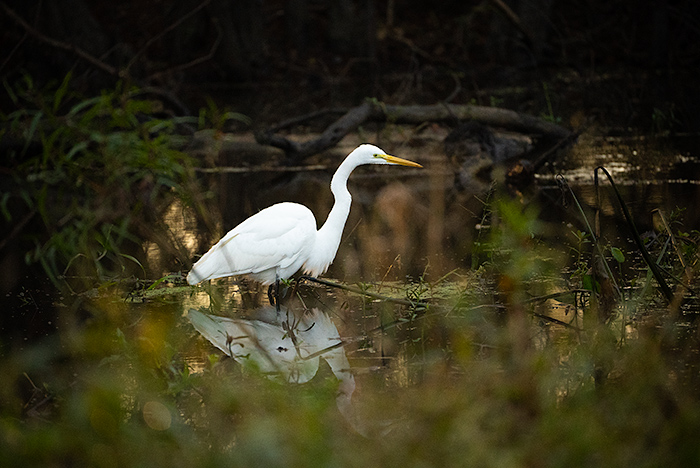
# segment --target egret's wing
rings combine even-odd
[[[276,268],[293,269],[290,275],[300,268],[313,248],[316,232],[316,221],[311,211],[303,205],[291,203],[281,203],[265,209],[244,221],[228,233],[197,262],[188,276],[188,280],[192,285],[204,280],[236,275],[249,274],[259,275],[259,279],[264,283],[274,282]]]
[[[303,205],[288,203],[282,203],[271,207],[246,220],[237,228],[235,238],[231,238],[223,247],[234,249],[240,256],[240,263],[245,263],[253,274],[277,266],[285,268],[297,261],[299,257],[308,255],[309,250],[313,247],[313,243],[316,230],[316,221],[311,211]]]
[[[289,335],[279,326],[255,320],[240,320],[205,314],[190,308],[188,315],[189,320],[197,331],[215,346],[246,367],[254,368],[271,377],[282,377],[286,382],[303,383],[311,379],[317,373],[319,358],[304,360],[300,359]]]

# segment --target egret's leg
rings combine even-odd
[[[276,301],[273,292],[274,284],[270,284],[267,292],[268,298],[270,305],[275,305],[276,303]]]
[[[280,294],[279,296],[280,290],[280,281],[279,276],[276,275],[275,286],[275,303],[277,315],[279,316],[280,312]]]

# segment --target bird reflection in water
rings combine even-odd
[[[222,351],[245,367],[253,368],[273,380],[284,383],[301,384],[308,382],[316,375],[321,357],[327,362],[339,383],[336,401],[339,410],[355,429],[361,432],[355,423],[356,419],[352,410],[351,400],[355,387],[355,380],[350,368],[337,327],[328,315],[315,308],[299,317],[282,320],[286,312],[285,308],[282,315],[278,314],[275,307],[267,306],[258,310],[254,320],[233,319],[228,317],[205,314],[194,309],[189,310],[188,317],[195,329],[205,338]]]

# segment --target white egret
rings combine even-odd
[[[264,285],[279,284],[279,280],[289,278],[300,270],[313,276],[323,275],[335,258],[351,205],[352,198],[347,188],[347,181],[352,171],[358,166],[368,164],[384,164],[423,167],[417,163],[389,155],[375,145],[363,144],[352,151],[336,170],[330,185],[335,201],[326,221],[318,231],[315,218],[310,209],[300,204],[286,202],[273,205],[246,219],[228,233],[196,262],[187,276],[188,284],[193,285],[205,280],[246,274]]]
[[[339,381],[347,383],[342,386],[350,396],[354,388],[354,381],[338,330],[329,316],[318,309],[313,308],[295,321],[291,333],[286,322],[273,318],[271,323],[260,320],[247,320],[204,314],[194,309],[189,310],[188,317],[195,329],[212,344],[244,366],[258,371],[272,379],[292,383],[306,383],[316,375],[319,365],[319,356],[326,360]],[[271,317],[276,317],[274,308],[267,306],[260,310]]]

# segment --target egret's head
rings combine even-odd
[[[352,154],[357,156],[361,163],[362,164],[384,164],[399,165],[422,168],[423,166],[417,163],[411,161],[386,154],[384,151],[376,146],[368,144],[363,144],[354,150]]]

